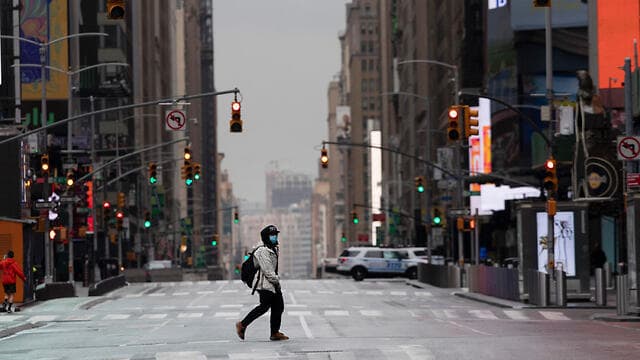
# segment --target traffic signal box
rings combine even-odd
[[[241,119],[241,103],[237,101],[233,101],[231,104],[231,113],[230,128],[230,132],[234,133],[238,133],[242,132],[243,128],[243,122]]]
[[[151,220],[151,216],[149,211],[145,211],[144,218],[144,227],[145,229],[149,229],[150,228],[152,224]]]
[[[157,183],[157,166],[154,162],[150,162],[148,166],[148,172],[149,182],[150,184],[154,184]]]
[[[184,164],[182,167],[182,171],[181,176],[187,186],[191,186],[193,182],[193,166],[190,160],[184,160]]]
[[[549,192],[551,197],[554,197],[556,192],[558,188],[557,167],[557,162],[553,158],[549,158],[545,163],[545,176],[543,184],[544,188]]]
[[[467,139],[472,136],[476,136],[479,135],[479,128],[478,130],[479,121],[478,117],[479,113],[477,109],[472,109],[468,106],[464,106],[464,125],[465,131],[464,135],[465,139]]]
[[[448,117],[448,126],[447,133],[449,143],[459,141],[462,137],[462,127],[463,113],[462,106],[457,105],[449,106]]]
[[[460,231],[469,232],[474,230],[475,228],[475,219],[472,217],[458,217],[457,220],[457,229]]]
[[[184,160],[191,160],[192,156],[190,147],[185,147],[183,156]]]
[[[108,226],[111,220],[111,216],[112,212],[111,205],[108,201],[104,201],[102,209],[103,209],[103,220],[105,228],[107,226]]]
[[[234,214],[234,218],[233,222],[236,224],[239,223],[239,215],[237,211],[235,211]]]
[[[117,205],[118,209],[122,209],[125,208],[126,204],[126,197],[124,192],[119,192],[117,198]]]
[[[124,213],[122,210],[118,210],[116,213],[116,218],[117,230],[122,230],[123,226]]]
[[[323,169],[328,167],[329,159],[328,154],[326,148],[323,147],[321,150],[320,162]]]
[[[125,0],[107,0],[107,17],[110,19],[123,19],[125,15],[125,9],[126,5]]]
[[[432,208],[432,215],[431,219],[432,227],[441,227],[443,226],[443,222],[442,211],[440,208],[434,208],[436,207]]]
[[[425,190],[425,177],[423,176],[419,176],[414,178],[416,191],[419,193],[423,193]]]
[[[358,224],[359,222],[359,220],[358,215],[356,211],[352,211],[351,216],[352,214],[352,220],[353,224]]]
[[[66,185],[69,187],[73,186],[75,182],[74,175],[73,171],[69,170],[67,173],[66,178]]]
[[[201,165],[198,163],[194,163],[193,168],[193,177],[195,181],[196,181],[200,180],[201,176]]]

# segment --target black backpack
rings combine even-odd
[[[254,261],[254,253],[257,249],[264,245],[261,245],[248,254],[248,258],[242,263],[241,268],[241,279],[249,288],[253,288],[253,281],[257,272],[259,271],[259,268],[255,266]],[[255,284],[257,286],[257,280]]]

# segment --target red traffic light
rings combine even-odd
[[[555,161],[553,160],[547,160],[545,164],[545,167],[548,169],[553,169],[555,166]]]
[[[240,102],[238,102],[234,101],[233,103],[232,101],[232,111],[239,111],[241,107],[241,106]]]
[[[124,217],[124,213],[122,211],[118,211],[117,213],[116,211],[116,218],[121,219]]]
[[[109,209],[111,206],[110,202],[106,201],[103,204],[103,208],[105,209]]]
[[[450,109],[448,114],[449,118],[458,118],[458,113],[457,109],[453,108],[454,109]]]

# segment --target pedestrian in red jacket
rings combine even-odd
[[[14,259],[14,253],[10,249],[0,262],[0,269],[2,272],[2,282],[4,289],[4,301],[0,310],[0,312],[4,312],[11,313],[13,304],[14,296],[16,292],[16,275],[24,281],[27,281],[24,274]]]

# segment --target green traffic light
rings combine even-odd
[[[149,220],[145,220],[144,223],[144,227],[148,229],[149,228],[151,227],[151,221]]]
[[[437,225],[441,224],[441,218],[438,216],[437,216],[433,218],[433,223]]]
[[[212,246],[217,246],[217,241],[216,240],[212,240],[211,243]]]
[[[188,177],[185,181],[185,183],[187,186],[191,186],[193,183],[193,179],[189,178]]]
[[[357,218],[353,218],[353,222],[354,224],[358,224],[359,223],[359,219]]]
[[[157,183],[157,178],[155,177],[150,177],[149,180],[150,184],[153,184]]]
[[[417,188],[417,190],[419,193],[423,193],[425,190],[424,186],[423,185],[419,185]]]
[[[345,243],[347,240],[347,238],[343,236],[341,239],[341,242]]]
[[[200,174],[197,174],[197,172],[194,176],[194,179],[197,180],[195,181],[200,180]]]

